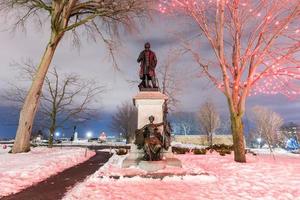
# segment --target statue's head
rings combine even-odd
[[[149,50],[150,48],[150,43],[148,42],[146,42],[144,46],[146,50]]]
[[[154,120],[155,119],[153,115],[149,116],[149,120],[151,124]]]

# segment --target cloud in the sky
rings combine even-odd
[[[147,41],[151,42],[152,48],[156,53],[159,61],[158,68],[166,57],[169,49],[174,47],[180,44],[180,40],[176,38],[179,34],[174,33],[177,31],[184,35],[192,37],[197,34],[198,28],[191,24],[179,24],[180,22],[169,17],[157,16],[152,20],[140,26],[140,32],[131,34],[127,33],[121,35],[122,43],[117,54],[117,60],[120,70],[113,69],[111,59],[110,59],[103,43],[87,42],[83,39],[80,51],[72,46],[69,38],[66,38],[59,46],[55,54],[52,64],[58,67],[61,72],[72,72],[80,74],[83,78],[94,79],[98,81],[101,85],[105,85],[107,91],[103,96],[98,106],[104,110],[110,112],[115,111],[117,105],[129,100],[138,92],[137,86],[131,85],[127,80],[134,80],[138,81],[138,64],[136,60],[139,53],[143,48],[144,43]],[[19,82],[16,78],[16,72],[10,66],[11,61],[19,61],[23,59],[31,58],[35,63],[39,62],[48,41],[49,32],[46,25],[42,30],[38,31],[29,25],[27,28],[27,33],[17,32],[13,36],[8,32],[0,32],[0,41],[1,45],[0,60],[0,90],[7,88],[7,82]],[[195,79],[188,80],[180,97],[181,103],[177,110],[195,111],[198,110],[200,105],[205,99],[209,97],[215,101],[222,112],[227,112],[226,100],[223,94],[207,83],[207,80],[201,80]],[[288,101],[286,98],[278,96],[263,96],[249,98],[248,103],[248,108],[255,104],[269,106],[273,109],[281,114],[286,120],[300,122],[300,109],[299,98],[293,101]],[[191,58],[185,58],[178,63],[179,67],[189,68],[196,65]],[[209,51],[205,51],[202,55],[207,55]],[[204,45],[201,49],[207,49],[208,47]]]

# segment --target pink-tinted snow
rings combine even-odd
[[[191,200],[210,199],[235,200],[239,199],[244,200],[252,199],[261,200],[300,200],[300,156],[292,157],[285,155],[281,155],[275,156],[275,160],[269,155],[247,156],[248,163],[237,163],[233,161],[233,155],[221,156],[216,153],[204,155],[196,155],[188,154],[175,156],[183,162],[183,170],[190,171],[206,172],[210,175],[205,175],[177,177],[167,177],[163,179],[150,179],[142,178],[138,176],[133,178],[122,178],[118,180],[107,178],[100,178],[99,176],[104,174],[105,170],[109,174],[125,174],[121,168],[118,173],[116,169],[119,164],[117,161],[110,162],[91,176],[68,192],[64,199],[67,200],[94,200],[98,199],[105,200],[133,200],[137,199],[150,200],[181,200],[186,199]],[[133,171],[142,172],[137,169],[133,168],[129,170],[131,174]],[[115,155],[112,159],[116,159]],[[108,171],[113,170],[113,172]]]
[[[85,158],[85,149],[81,148],[54,148],[38,147],[33,149],[28,153],[12,154],[8,154],[7,151],[1,150],[0,153],[0,198],[19,191],[43,180],[50,176],[62,171],[86,160],[95,154],[94,152],[88,151]]]

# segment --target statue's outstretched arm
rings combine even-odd
[[[164,125],[164,122],[160,122],[162,123],[156,123],[155,125],[156,127]]]
[[[145,127],[144,125],[141,129],[137,129],[138,133],[142,132],[143,131],[144,131],[147,126],[146,124]]]

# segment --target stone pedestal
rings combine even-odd
[[[145,125],[149,123],[149,116],[153,115],[155,118],[154,123],[159,123],[163,122],[163,106],[164,102],[169,98],[167,96],[158,91],[141,91],[133,98],[133,102],[136,107],[137,107],[138,111],[138,129],[142,128]],[[161,126],[159,131],[163,131],[163,126]]]
[[[133,104],[137,107],[138,111],[138,129],[140,129],[149,123],[149,116],[153,115],[155,119],[153,123],[159,123],[163,122],[163,105],[168,98],[167,96],[156,90],[157,91],[142,91],[137,94],[133,99]],[[159,126],[159,130],[162,134],[163,130],[163,126]],[[167,156],[168,155],[164,153],[167,151],[163,151],[163,156]]]
[[[133,99],[133,104],[137,107],[138,113],[138,129],[140,129],[149,123],[149,116],[154,116],[154,123],[159,123],[163,122],[163,105],[168,98],[167,96],[156,90],[157,91],[146,90],[148,91],[140,91]],[[162,150],[163,161],[143,161],[142,159],[144,155],[144,151],[138,149],[136,145],[132,144],[128,157],[123,161],[122,167],[126,168],[132,166],[137,166],[147,171],[155,171],[164,168],[168,165],[181,167],[181,162],[177,159],[174,158],[174,157],[170,147],[168,151]],[[159,126],[160,132],[163,132],[163,126]]]

